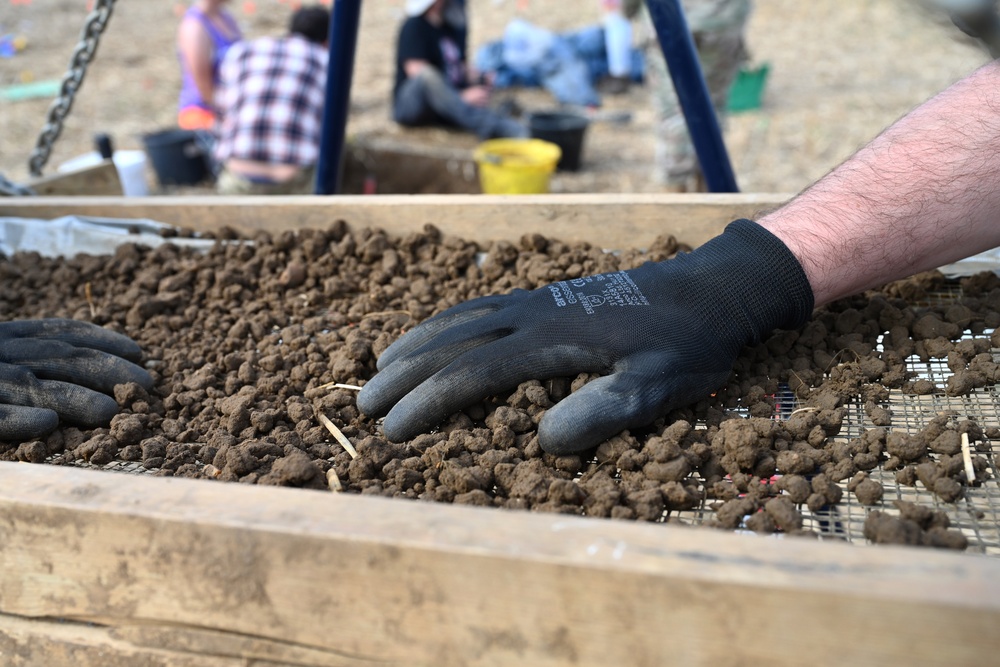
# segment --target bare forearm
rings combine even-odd
[[[818,305],[924,270],[928,270],[984,250],[1000,245],[1000,65],[993,62],[914,110],[833,171],[776,212],[761,218],[759,223],[783,240],[803,265]]]

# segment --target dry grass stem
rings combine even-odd
[[[963,432],[961,435],[961,447],[966,477],[970,485],[975,482],[975,472],[971,457],[970,443],[968,434]]]
[[[358,457],[357,451],[348,439],[342,432],[330,419],[320,412],[317,412],[317,417],[320,421],[341,445],[354,459]]]
[[[343,492],[343,487],[335,469],[331,467],[326,474],[329,489],[334,492]]]
[[[317,389],[325,389],[336,388],[352,390],[356,391],[360,391],[362,387],[357,385],[347,384],[343,383],[331,382],[319,386]]]
[[[412,316],[410,312],[406,310],[388,310],[386,311],[381,311],[369,313],[362,316],[362,319],[365,319],[373,317],[394,315],[403,314],[410,316]]]
[[[97,310],[94,304],[92,296],[92,292],[91,283],[87,282],[84,287],[86,301],[87,301],[90,311],[92,317],[95,317]]]

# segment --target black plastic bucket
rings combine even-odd
[[[209,164],[205,151],[205,146],[194,130],[168,129],[143,136],[143,141],[145,150],[151,162],[161,186],[172,185],[196,185],[206,180],[210,173]]]
[[[532,137],[554,143],[562,149],[562,156],[557,165],[557,170],[568,171],[579,171],[585,132],[589,124],[588,118],[575,114],[562,112],[539,112],[529,115],[529,128]]]

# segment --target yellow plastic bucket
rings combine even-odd
[[[486,194],[536,194],[549,192],[550,177],[561,156],[560,146],[547,141],[536,139],[493,139],[481,143],[476,149],[473,156],[477,164],[482,191]]]

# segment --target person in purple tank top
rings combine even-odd
[[[219,65],[225,53],[233,44],[242,39],[242,33],[235,19],[223,6],[230,0],[195,0],[184,15],[179,26],[177,36],[177,50],[181,68],[182,78],[178,109],[178,126],[184,129],[199,130],[210,130],[214,126],[216,118],[214,103],[215,88],[218,82]]]

